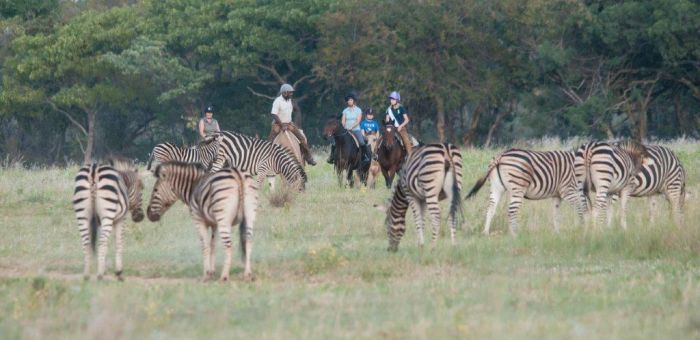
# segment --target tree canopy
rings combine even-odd
[[[0,154],[38,163],[85,161],[114,152],[142,159],[157,142],[195,143],[197,136],[194,129],[204,107],[211,105],[222,128],[265,137],[269,129],[271,102],[283,82],[296,87],[294,120],[305,129],[312,144],[322,144],[320,131],[323,120],[342,111],[344,94],[355,93],[361,107],[372,107],[382,119],[389,91],[399,91],[412,119],[411,131],[426,142],[441,141],[478,146],[543,136],[647,139],[685,136],[697,138],[700,130],[700,3],[688,0],[595,1],[545,0],[386,1],[252,0],[132,0],[50,1],[22,0],[0,3]]]

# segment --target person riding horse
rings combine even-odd
[[[343,111],[340,119],[342,125],[346,130],[354,135],[362,155],[362,163],[369,163],[370,161],[371,152],[368,147],[360,125],[362,118],[362,111],[359,106],[356,105],[356,98],[354,94],[348,94],[345,99],[347,106]],[[335,156],[335,144],[331,144],[331,151],[327,162],[333,164]]]
[[[274,100],[271,112],[273,119],[271,130],[268,140],[272,142],[279,133],[284,129],[285,129],[293,133],[299,141],[302,152],[307,163],[311,165],[317,165],[311,154],[307,141],[305,137],[292,121],[292,116],[293,106],[291,98],[295,88],[288,84],[283,84],[280,89],[280,95]]]
[[[389,95],[390,105],[387,109],[385,120],[386,123],[392,122],[397,129],[407,153],[410,156],[413,150],[413,145],[408,133],[406,127],[410,121],[407,111],[400,103],[401,99],[399,92],[394,91]]]

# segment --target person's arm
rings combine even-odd
[[[341,124],[344,128],[345,126],[346,120],[346,116],[345,111],[343,111],[341,119]]]
[[[204,124],[203,120],[200,120],[199,123],[199,133],[202,138],[206,137],[205,136],[204,129]]]
[[[216,121],[216,132],[220,132],[221,131],[220,127],[218,123],[218,121]]]
[[[351,128],[351,130],[354,130],[359,127],[360,123],[362,119],[362,113],[359,113],[357,117],[357,121]]]
[[[277,124],[281,125],[281,121],[278,115],[277,114],[279,111],[279,102],[276,98],[274,102],[273,100],[273,104],[271,112],[273,119]]]
[[[398,128],[399,131],[403,129],[408,124],[410,120],[407,114],[405,113],[403,114],[404,118],[404,121]]]

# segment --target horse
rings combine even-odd
[[[376,180],[380,171],[380,165],[376,159],[372,159],[370,165],[368,172],[367,186],[373,189],[375,188]],[[379,139],[380,138],[378,134],[370,134],[366,136],[367,140],[367,143],[370,147],[372,154],[376,155]]]
[[[386,183],[386,188],[391,188],[395,176],[401,167],[406,157],[407,153],[405,149],[399,143],[398,131],[392,123],[385,123],[382,130],[382,136],[380,139],[377,149],[377,159]]]
[[[342,175],[343,171],[347,171],[347,182],[350,187],[354,187],[355,179],[352,172],[357,171],[358,180],[366,184],[367,175],[369,163],[362,163],[362,153],[355,140],[352,134],[345,129],[334,116],[325,123],[323,131],[323,135],[325,139],[334,138],[336,147],[334,167],[338,178],[339,187],[343,185],[342,180]]]
[[[281,130],[274,139],[273,143],[283,146],[287,150],[294,156],[303,168],[305,167],[306,163],[300,146],[300,142],[296,136],[291,132],[287,128],[287,124],[282,124],[282,128]],[[274,190],[275,186],[275,176],[268,178],[269,185],[271,190]],[[302,132],[303,136],[303,131],[299,130]]]

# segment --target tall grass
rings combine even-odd
[[[519,337],[534,338],[692,338],[700,335],[700,226],[695,195],[686,202],[685,227],[677,228],[671,223],[667,204],[660,198],[655,221],[651,223],[649,208],[645,199],[631,199],[629,211],[629,230],[623,232],[618,223],[592,231],[578,225],[572,208],[563,204],[561,233],[552,231],[552,201],[526,201],[522,210],[521,231],[515,238],[508,235],[504,203],[498,209],[492,236],[480,236],[486,212],[488,189],[463,204],[464,220],[455,246],[450,246],[445,210],[437,248],[418,248],[412,216],[408,216],[408,229],[397,254],[388,253],[383,213],[372,206],[384,204],[391,194],[388,189],[339,189],[331,166],[306,167],[310,178],[306,191],[279,209],[269,202],[275,195],[264,188],[255,228],[253,255],[254,282],[244,282],[240,277],[242,264],[236,258],[231,283],[200,283],[201,261],[200,245],[186,208],[178,203],[157,223],[128,224],[125,234],[125,281],[82,282],[82,253],[70,201],[76,167],[27,170],[16,167],[0,167],[0,338],[82,338],[105,337],[149,338],[238,337],[275,338],[426,338],[430,337],[485,338]],[[688,173],[688,191],[699,192],[700,146],[693,141],[673,141],[665,143],[677,152]],[[489,160],[503,147],[490,150],[464,149],[464,194],[485,170]],[[534,149],[573,148],[578,142],[546,139],[541,141],[525,141],[518,145]],[[145,195],[149,195],[154,180],[147,177]],[[219,268],[221,264],[221,246],[217,246]]]

